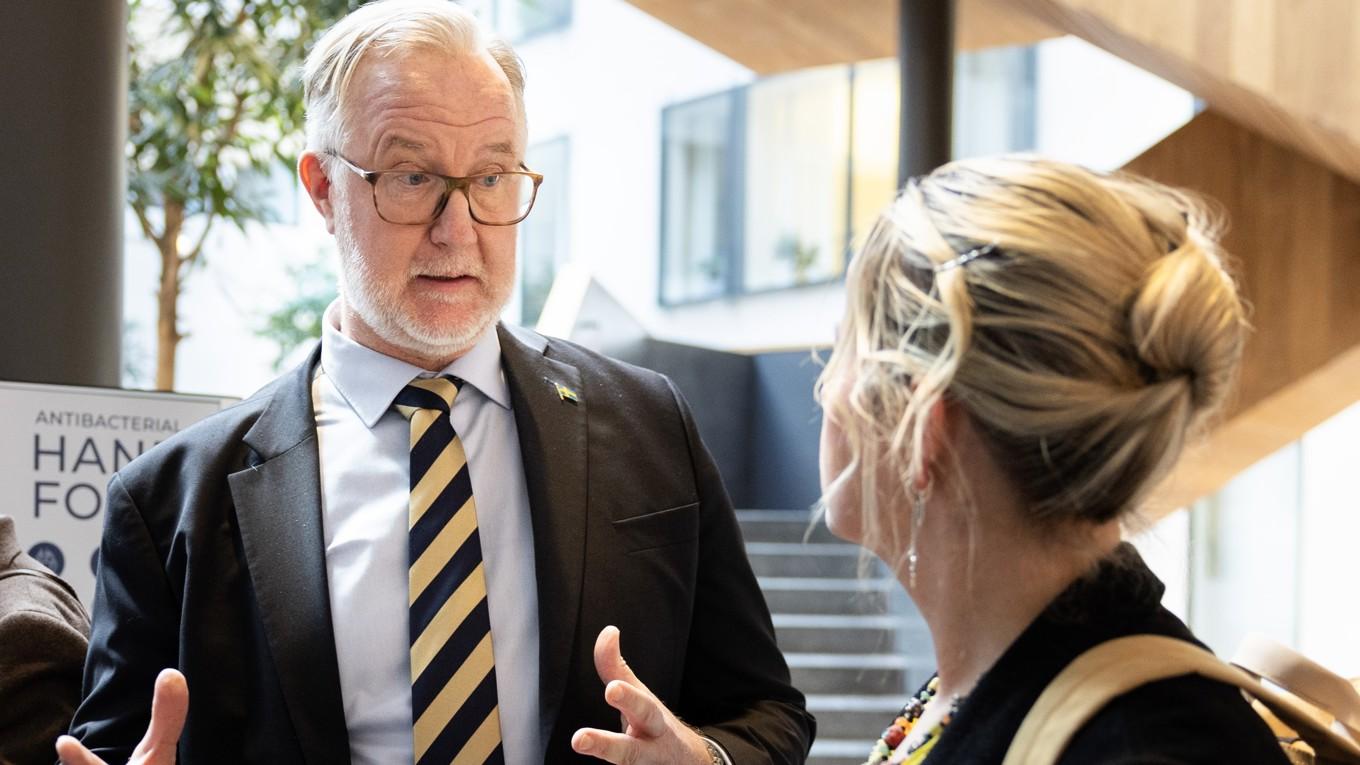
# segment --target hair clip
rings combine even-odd
[[[963,266],[976,259],[994,252],[998,248],[994,242],[986,245],[974,248],[963,254],[934,266],[934,271],[938,274],[950,270],[954,268]]]

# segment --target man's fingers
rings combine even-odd
[[[606,685],[605,696],[606,702],[622,713],[625,724],[625,731],[641,738],[657,738],[666,732],[667,728],[664,710],[659,701],[648,692],[643,691],[623,681],[615,680]]]
[[[64,735],[57,739],[55,747],[61,765],[107,765],[102,759],[92,753],[76,739],[70,736]]]
[[[144,737],[134,752],[134,760],[142,756],[146,765],[157,765],[174,762],[177,746],[187,715],[189,700],[187,683],[183,675],[176,669],[164,669],[156,679],[151,712],[151,720]]]
[[[620,765],[630,765],[637,762],[638,755],[637,748],[639,744],[636,740],[624,734],[613,733],[591,728],[584,728],[577,731],[572,738],[572,747],[577,753]]]
[[[598,675],[605,684],[615,680],[621,680],[636,686],[646,688],[633,673],[621,655],[619,628],[610,625],[604,628],[598,636],[594,649],[594,660]]]
[[[186,720],[189,700],[186,679],[177,669],[164,669],[157,677],[154,688],[150,722],[145,735],[134,751],[131,763],[138,765],[174,765],[176,758],[177,744]],[[56,751],[62,765],[107,765],[104,761],[92,753],[72,736],[60,736],[56,743]]]

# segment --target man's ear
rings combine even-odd
[[[325,171],[319,155],[311,150],[301,153],[298,163],[298,174],[302,184],[308,193],[314,205],[325,221],[328,232],[334,235],[335,211],[332,196],[333,186]]]

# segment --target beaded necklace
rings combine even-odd
[[[872,749],[865,765],[878,765],[882,763],[916,765],[924,761],[944,730],[949,724],[961,701],[957,696],[952,700],[950,708],[941,718],[939,723],[931,730],[909,742],[914,726],[923,714],[927,706],[937,695],[939,680],[938,676],[933,676],[921,691],[908,699],[895,719],[884,731]]]

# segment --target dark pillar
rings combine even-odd
[[[899,148],[899,186],[912,177],[926,173],[951,159],[955,0],[899,0],[899,42],[898,53],[900,65],[901,105]]]
[[[6,0],[0,30],[0,269],[0,380],[118,386],[120,378],[122,219],[125,199],[123,157],[126,115],[125,0]]]

